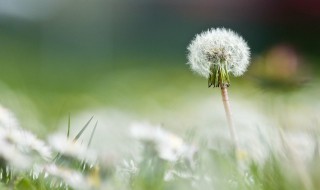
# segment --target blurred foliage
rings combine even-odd
[[[212,27],[222,26],[230,28],[240,33],[247,41],[253,53],[253,58],[261,56],[270,58],[258,59],[252,66],[266,63],[268,68],[277,70],[277,66],[270,63],[274,54],[268,53],[270,48],[285,43],[297,49],[298,54],[307,60],[307,69],[315,71],[316,77],[319,58],[317,53],[319,49],[318,42],[319,27],[313,27],[318,18],[317,14],[311,15],[304,12],[314,12],[316,6],[309,6],[305,2],[302,7],[294,1],[287,7],[285,2],[270,2],[266,5],[258,1],[249,3],[242,1],[232,3],[219,0],[195,2],[168,1],[134,2],[125,0],[119,1],[109,1],[93,1],[76,4],[62,1],[52,2],[21,2],[1,3],[0,14],[0,77],[0,99],[1,103],[15,110],[28,128],[36,128],[31,121],[27,123],[26,118],[39,121],[49,130],[56,128],[61,117],[88,108],[106,106],[123,108],[135,111],[153,109],[155,102],[161,105],[169,105],[188,93],[205,92],[200,79],[191,74],[186,65],[186,47],[195,34]],[[310,80],[309,76],[297,81],[295,74],[289,79],[274,77],[279,75],[269,69],[262,72],[253,69],[251,81],[255,82],[264,89],[295,89]],[[291,68],[290,64],[280,64],[287,70]],[[23,110],[30,110],[33,114],[26,116]],[[236,84],[231,88],[239,88]],[[38,133],[46,133],[44,129]],[[242,12],[245,7],[248,11]],[[6,94],[11,90],[10,95]]]

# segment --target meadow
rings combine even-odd
[[[231,3],[223,0],[193,2],[189,1],[144,1],[111,0],[76,3],[68,1],[20,3],[13,1],[9,3],[0,2],[0,189],[35,190],[64,189],[103,190],[201,190],[205,189],[230,190],[320,190],[320,156],[319,143],[320,107],[318,37],[319,30],[316,26],[318,13],[317,8],[297,1],[269,3],[240,1]],[[241,35],[249,45],[251,53],[250,64],[246,73],[240,77],[231,76],[228,88],[232,117],[239,146],[235,148],[229,129],[220,90],[211,74],[209,80],[196,74],[188,63],[188,46],[195,35],[212,27],[229,27]],[[221,53],[214,48],[206,57],[211,62]]]
[[[25,79],[19,77],[9,85],[1,84],[1,99],[5,107],[10,107],[15,111],[10,111],[6,108],[1,108],[2,147],[8,146],[8,151],[4,147],[1,152],[1,171],[2,189],[225,189],[318,189],[319,166],[318,124],[317,77],[313,78],[305,84],[288,90],[279,90],[278,87],[261,85],[249,69],[248,76],[241,78],[232,78],[232,84],[229,89],[232,110],[241,149],[235,155],[232,150],[219,89],[207,88],[205,80],[192,73],[184,63],[172,66],[167,61],[166,64],[143,65],[139,67],[119,66],[92,74],[87,70],[78,75],[70,76],[70,80],[49,86],[58,89],[53,93],[46,93],[44,81],[51,82],[60,78],[50,75],[43,81],[36,81],[31,74]],[[24,80],[24,88],[16,89],[15,85]],[[68,84],[72,81],[85,80],[85,82]],[[43,126],[45,122],[49,127]]]

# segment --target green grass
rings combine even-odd
[[[112,107],[134,113],[148,120],[156,118],[161,121],[189,121],[196,112],[199,116],[209,110],[197,110],[197,103],[204,99],[212,99],[212,104],[220,101],[218,89],[208,89],[206,80],[192,74],[182,60],[119,60],[113,63],[102,60],[94,60],[92,65],[80,63],[80,67],[72,66],[68,67],[61,63],[55,67],[39,67],[41,61],[29,55],[35,54],[22,47],[20,58],[14,59],[14,54],[1,57],[1,75],[0,92],[1,104],[13,109],[23,127],[34,131],[39,135],[45,138],[58,128],[59,122],[70,114],[69,119],[65,121],[68,135],[72,136],[70,128],[73,116],[79,111],[104,107]],[[92,166],[86,166],[87,170],[83,170],[85,163],[66,156],[59,157],[60,162],[50,162],[82,173],[89,181],[93,181],[92,189],[174,190],[230,189],[257,190],[316,190],[320,189],[319,179],[320,175],[319,155],[315,154],[313,159],[297,164],[296,157],[270,148],[265,160],[259,162],[250,158],[237,161],[231,152],[212,149],[206,140],[196,135],[200,133],[206,133],[223,124],[215,118],[209,118],[210,123],[205,126],[199,126],[206,122],[199,121],[191,130],[185,126],[165,125],[185,138],[188,143],[194,143],[198,150],[191,160],[181,158],[175,162],[168,161],[161,158],[156,150],[154,142],[143,142],[143,152],[138,155],[133,155],[119,158],[115,161],[101,161]],[[310,84],[303,88],[294,91],[284,92],[274,89],[271,84],[266,88],[257,85],[251,77],[243,79],[233,79],[230,87],[231,105],[239,99],[253,104],[258,111],[277,126],[289,129],[296,127],[295,114],[304,117],[307,122],[302,127],[319,127],[314,118],[318,123],[317,98],[320,94],[317,88],[318,82],[316,76]],[[51,177],[43,177],[33,178],[29,171],[12,168],[12,173],[3,172],[10,166],[1,159],[0,164],[2,175],[0,189],[34,189],[39,190],[54,189],[66,189],[65,181]],[[101,126],[90,124],[89,133],[91,137],[88,142],[84,142],[85,147],[96,139],[91,135]],[[134,163],[138,170],[132,170],[122,165],[123,160]],[[250,111],[245,106],[233,114],[245,113]],[[169,180],[165,180],[168,173],[174,171],[173,177]],[[52,183],[56,184],[63,181],[63,187],[53,187]],[[20,64],[24,57],[29,64]],[[212,113],[217,113],[217,107],[213,107]],[[249,125],[264,125],[264,123],[253,123]],[[228,150],[228,143],[221,145]],[[107,138],[103,143],[110,143]],[[80,138],[83,131],[76,138]],[[220,143],[213,139],[213,143]],[[130,148],[132,144],[125,144]],[[255,152],[246,152],[250,155]]]

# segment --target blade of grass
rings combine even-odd
[[[95,124],[95,125],[91,133],[89,141],[87,147],[89,148],[91,144],[93,137],[94,134],[97,126],[98,124],[98,120]]]
[[[70,135],[71,121],[71,117],[69,112],[68,120],[68,124],[67,135],[68,140]]]
[[[97,126],[98,124],[98,120],[95,124],[90,136],[90,137],[87,147],[88,148],[90,147],[93,137],[94,134]],[[80,169],[82,168],[82,172],[84,172],[86,169],[87,164],[86,159],[85,157],[84,160],[81,162]]]
[[[57,154],[53,159],[52,161],[55,162],[60,158],[61,158],[61,154],[59,153],[57,153]]]
[[[90,119],[83,127],[76,136],[73,140],[73,141],[77,141],[88,126],[92,120],[94,116],[93,115]]]
[[[88,126],[92,120],[94,116],[92,116],[89,120],[82,128],[73,140],[75,142],[79,139],[82,134]],[[67,137],[68,139],[70,132],[70,113],[69,115],[68,124],[68,128]],[[61,155],[59,152],[53,159],[54,162],[58,160],[61,156]]]

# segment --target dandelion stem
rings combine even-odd
[[[238,148],[239,148],[237,138],[235,131],[235,129],[233,123],[231,111],[230,106],[228,94],[227,87],[227,85],[225,85],[221,84],[221,93],[223,102],[226,115],[228,125],[230,133],[231,139],[232,139],[235,152],[237,152]]]

